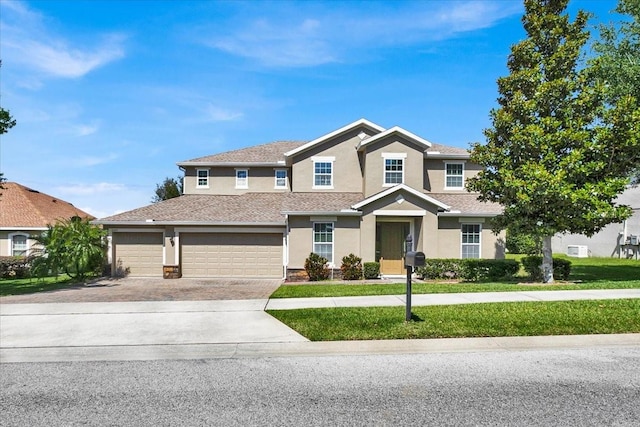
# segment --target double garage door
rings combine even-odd
[[[180,233],[182,273],[183,277],[236,277],[259,278],[283,278],[283,239],[282,234],[249,233],[245,234],[210,233]]]
[[[180,258],[183,277],[234,277],[257,278],[283,278],[283,242],[282,234],[251,233],[243,234],[215,233],[180,233],[180,240],[181,249]],[[161,277],[163,264],[163,233],[114,233],[114,238],[116,267],[128,269],[130,276]]]

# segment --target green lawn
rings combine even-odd
[[[57,277],[47,277],[43,279],[0,279],[0,296],[5,296],[27,294],[39,292],[50,291],[67,287],[74,282],[66,275],[61,275]]]
[[[538,302],[496,303],[441,306],[415,307],[411,310],[415,321],[405,322],[405,307],[335,308],[286,310],[268,310],[270,314],[312,341],[406,339],[457,337],[484,337],[634,333],[640,333],[640,299],[615,300]]]
[[[570,258],[572,265],[572,271],[569,282],[547,285],[526,283],[525,275],[512,282],[478,283],[440,283],[434,282],[420,283],[414,282],[412,288],[413,294],[477,292],[552,290],[620,289],[625,288],[640,288],[640,260],[633,260],[610,258]],[[405,282],[393,284],[361,284],[357,280],[350,284],[333,284],[326,282],[320,282],[312,284],[286,284],[282,286],[271,295],[271,298],[320,297],[345,296],[393,295],[405,293]]]

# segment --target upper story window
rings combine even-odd
[[[19,257],[22,256],[26,256],[28,251],[27,243],[28,239],[28,236],[23,234],[15,234],[11,236],[10,241],[11,248],[10,249],[11,256]]]
[[[481,224],[462,224],[461,229],[461,258],[480,258],[481,248]]]
[[[464,189],[464,163],[459,162],[457,163],[445,163],[445,189]]]
[[[406,153],[382,153],[384,164],[384,175],[383,186],[391,186],[404,183],[405,161],[406,157]]]
[[[278,189],[286,189],[287,187],[287,170],[283,169],[279,169],[275,170],[275,188]]]
[[[318,222],[313,224],[314,228],[313,237],[313,253],[321,256],[327,259],[331,265],[333,262],[333,238],[334,222]]]
[[[248,170],[246,169],[236,169],[236,188],[239,189],[247,189],[248,187]]]
[[[333,189],[333,168],[335,157],[312,157],[314,170],[313,177],[313,188]]]
[[[208,188],[209,186],[209,170],[207,169],[197,169],[197,188]]]

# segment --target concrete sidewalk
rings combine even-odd
[[[640,298],[640,289],[614,289],[610,290],[585,290],[513,292],[469,293],[439,294],[412,294],[412,306],[444,305],[501,302],[536,301],[557,301],[580,300],[611,299]],[[267,304],[266,310],[282,310],[306,308],[355,307],[386,306],[404,306],[406,302],[406,295],[383,295],[380,296],[342,297],[296,298],[270,299]]]
[[[483,351],[507,349],[607,346],[640,346],[640,334],[606,335],[592,335],[576,337],[527,337],[333,342],[313,343],[267,314],[264,309],[288,309],[308,307],[404,306],[404,295],[391,296],[253,300],[111,302],[20,304],[0,304],[0,363],[95,360],[138,360],[321,355],[415,353],[435,351]],[[547,291],[412,295],[413,306],[492,302],[640,298],[640,289],[619,290]]]

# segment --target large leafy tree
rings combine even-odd
[[[522,19],[527,38],[512,47],[507,63],[510,75],[498,79],[499,107],[491,110],[492,127],[484,131],[488,143],[473,145],[471,160],[484,166],[484,170],[467,182],[468,190],[480,192],[479,200],[501,203],[504,212],[496,218],[495,228],[530,233],[543,239],[543,277],[545,282],[553,282],[551,238],[554,234],[567,232],[591,235],[610,223],[622,221],[632,213],[629,207],[615,205],[615,197],[625,189],[629,174],[640,155],[640,114],[631,97],[623,96],[614,104],[607,103],[605,85],[592,78],[588,69],[580,68],[583,49],[590,36],[585,29],[589,15],[580,10],[572,22],[566,13],[567,0],[525,0],[525,13]]]
[[[152,199],[152,203],[156,203],[162,201],[177,197],[181,195],[183,191],[183,185],[181,177],[171,178],[167,177],[161,184],[156,184],[156,187],[154,195]]]
[[[616,12],[627,16],[618,23],[600,26],[600,38],[593,45],[593,49],[596,54],[589,62],[590,68],[594,78],[603,83],[607,90],[608,103],[615,104],[629,95],[633,96],[636,105],[640,107],[640,0],[619,0]],[[640,164],[635,169],[632,177],[635,183],[640,183]]]
[[[36,237],[37,244],[35,252],[35,257],[32,263],[32,267],[36,276],[41,276],[51,272],[64,272],[75,279],[82,280],[88,275],[100,273],[105,261],[105,251],[106,245],[105,238],[106,232],[100,228],[90,223],[88,219],[74,217],[70,219],[60,221],[55,225],[51,226],[41,235]]]

